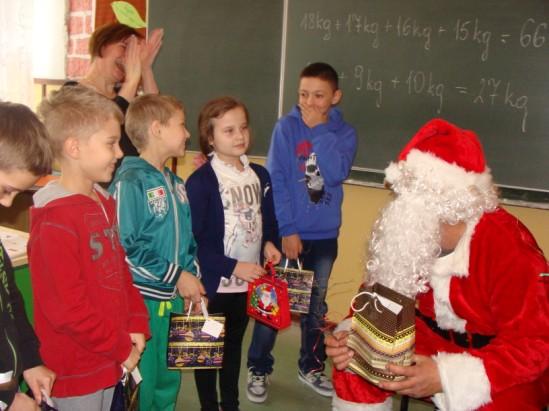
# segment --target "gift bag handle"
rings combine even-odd
[[[380,314],[383,311],[378,308],[378,301],[379,301],[377,293],[373,292],[364,291],[355,295],[351,301],[351,309],[355,312],[361,311],[366,308],[369,303],[370,305],[370,300],[363,304],[362,308],[357,309],[354,305],[357,298],[363,295],[367,295],[371,297],[373,299],[374,303],[374,307]]]
[[[297,264],[298,268],[299,271],[301,272],[303,270],[302,265],[299,259],[300,258],[296,258],[295,260]],[[286,258],[285,259],[284,270],[285,272],[288,268],[288,266],[290,259]]]
[[[201,298],[201,302],[200,302],[202,313],[205,319],[209,319],[207,318],[209,317],[207,308],[205,302],[203,298]],[[189,308],[187,314],[187,320],[190,316],[193,304],[192,300],[189,305]]]
[[[275,267],[274,266],[272,262],[273,261],[266,261],[264,267],[266,274],[274,278],[276,275]]]

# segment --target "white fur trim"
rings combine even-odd
[[[449,329],[460,332],[465,332],[466,321],[457,316],[452,307],[450,299],[450,281],[453,276],[462,277],[467,277],[469,273],[470,243],[479,219],[475,218],[467,222],[465,231],[455,249],[452,253],[438,259],[433,268],[433,272],[430,281],[430,285],[433,291],[436,320],[440,328],[445,329]]]
[[[340,398],[334,393],[332,401],[332,411],[392,411],[392,398],[390,397],[386,399],[383,403],[378,403],[370,404],[350,402]]]
[[[399,166],[400,163],[392,162],[391,162],[388,167],[384,170],[385,176],[385,180],[390,183],[394,183],[396,181],[400,179],[402,173],[401,172]]]
[[[460,354],[440,353],[432,358],[437,364],[442,386],[443,393],[435,394],[432,398],[436,406],[443,411],[466,411],[475,410],[482,406],[491,402],[491,386],[482,360],[465,352]]]
[[[333,332],[335,333],[341,331],[350,331],[352,319],[349,317],[340,322],[336,327]]]
[[[453,188],[466,188],[472,186],[488,191],[492,185],[492,178],[490,170],[486,167],[483,173],[469,172],[455,164],[447,162],[428,152],[423,152],[413,148],[408,154],[405,161],[403,161],[408,169],[412,170],[413,173],[420,181],[431,182],[438,187]],[[392,163],[385,169],[387,182],[395,182],[394,178],[398,178],[400,171],[397,173]]]

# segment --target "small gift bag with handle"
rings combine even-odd
[[[415,301],[378,283],[375,284],[356,295],[351,302],[351,308],[354,312],[351,323],[351,330],[347,344],[355,353],[348,367],[356,373],[375,384],[381,381],[397,381],[405,377],[391,375],[385,368],[388,362],[404,366],[411,366],[415,343]]]
[[[314,272],[310,270],[304,270],[298,258],[296,261],[297,268],[288,267],[290,260],[286,259],[284,266],[278,266],[275,268],[277,277],[287,282],[288,286],[288,293],[290,312],[303,314],[307,314],[309,312],[309,308],[314,276]]]
[[[201,300],[202,315],[191,315],[192,303],[191,303],[187,314],[170,313],[170,322],[167,353],[167,365],[168,369],[217,369],[222,367],[222,363],[224,352],[224,329],[225,317],[218,315],[209,315],[204,300]]]
[[[251,317],[273,328],[280,330],[289,326],[291,322],[288,295],[288,284],[283,280],[276,277],[272,263],[268,262],[265,267],[267,274],[266,274],[253,282],[248,284],[247,307],[247,314]]]

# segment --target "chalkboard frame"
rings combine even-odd
[[[526,189],[495,184],[499,191],[500,199],[503,204],[522,207],[535,208],[549,210],[549,192],[534,190],[526,190]],[[345,182],[346,184],[385,189],[384,176],[383,171],[353,166],[349,176]]]

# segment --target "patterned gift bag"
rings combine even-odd
[[[364,378],[376,384],[381,381],[398,381],[404,377],[390,375],[384,366],[389,362],[404,366],[411,365],[415,344],[415,301],[378,283],[376,283],[355,296],[352,301],[351,307],[354,312],[351,324],[351,330],[347,345],[354,350],[354,356],[349,365],[350,369]]]
[[[202,307],[203,315],[190,315],[192,306],[192,302],[189,308],[187,315],[174,313],[170,313],[170,323],[168,340],[167,359],[167,363],[168,369],[216,369],[222,367],[222,363],[224,351],[224,327],[216,338],[204,330],[204,326],[207,321],[214,321],[224,326],[225,317],[218,315],[209,315],[203,300]]]
[[[288,295],[290,308],[290,312],[306,314],[309,312],[309,306],[313,284],[314,272],[312,271],[303,269],[299,260],[297,260],[297,268],[288,267],[289,261],[287,258],[284,266],[278,266],[275,268],[277,277],[287,282],[288,286]]]
[[[275,329],[280,330],[289,326],[291,322],[290,315],[288,295],[288,284],[283,280],[276,278],[274,269],[271,263],[267,263],[265,267],[267,274],[248,284],[247,307],[247,314],[251,317]]]

